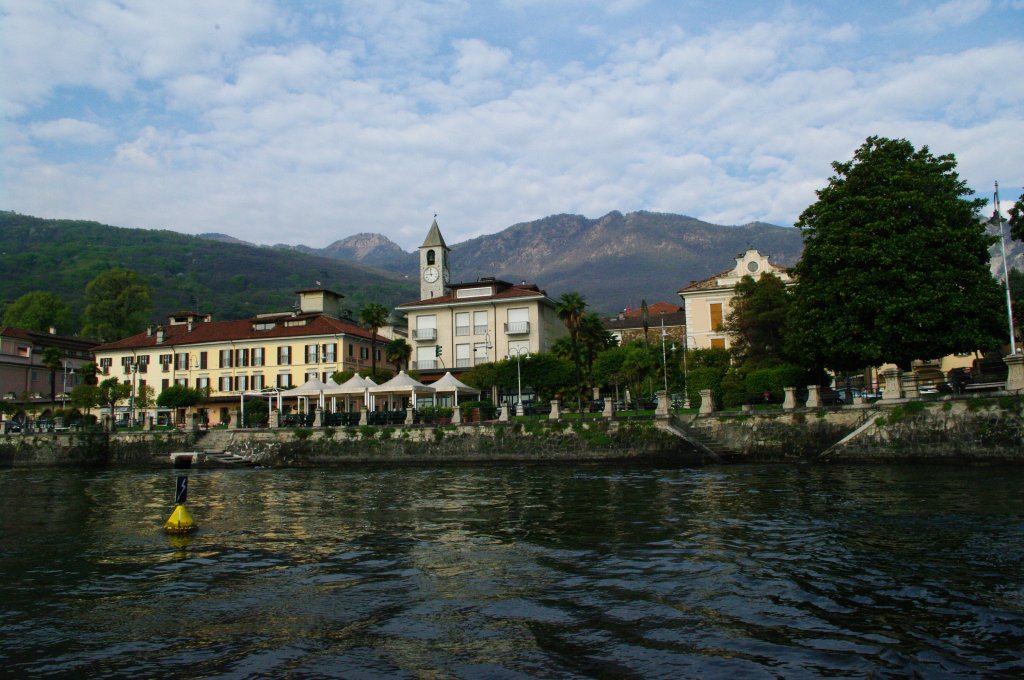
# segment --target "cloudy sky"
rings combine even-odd
[[[688,2],[683,0],[67,0],[0,0],[0,208],[45,217],[85,218],[121,226],[221,232],[255,242],[324,245],[359,231],[382,232],[408,250],[419,245],[435,212],[450,244],[559,212],[598,217],[612,210],[671,211],[726,225],[762,220],[790,226],[831,174],[830,162],[848,159],[869,134],[903,138],[958,157],[962,177],[987,198],[998,179],[1005,207],[1022,192],[1024,173],[1024,0],[861,0]]]

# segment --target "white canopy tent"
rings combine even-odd
[[[357,395],[363,398],[363,404],[369,404],[369,398],[368,390],[377,385],[371,378],[363,378],[357,374],[341,385],[334,384],[332,379],[327,382],[334,385],[325,389],[324,394],[332,397],[332,411],[336,411],[336,398],[343,395],[345,399],[345,412],[349,411],[350,401],[352,397]]]
[[[369,393],[375,395],[387,395],[389,404],[389,410],[395,410],[392,407],[392,397],[396,395],[404,396],[408,394],[415,405],[416,394],[433,394],[435,389],[418,381],[407,375],[404,371],[401,371],[391,379],[381,384],[369,388]]]
[[[454,397],[454,406],[457,407],[459,402],[459,395],[479,395],[480,391],[467,385],[456,378],[450,372],[446,372],[444,376],[430,385],[436,394],[453,393]]]
[[[318,405],[322,408],[324,404],[324,392],[328,386],[316,377],[312,376],[303,385],[287,390],[281,393],[281,397],[295,397],[299,398],[300,402],[305,398],[307,406],[306,411],[308,413],[308,399],[312,396],[316,396]]]

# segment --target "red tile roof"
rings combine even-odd
[[[424,306],[441,305],[455,303],[473,303],[492,300],[529,297],[543,299],[547,297],[546,292],[534,284],[521,284],[517,285],[498,280],[456,284],[452,286],[453,292],[447,295],[399,304],[397,308],[406,308]],[[467,298],[457,298],[454,291],[463,288],[482,287],[493,286],[498,290],[494,294],[483,296]]]
[[[370,331],[354,324],[321,314],[285,314],[253,319],[194,323],[190,332],[187,324],[176,324],[163,327],[165,334],[164,343],[157,344],[157,331],[150,335],[144,332],[96,347],[97,352],[121,349],[130,349],[234,341],[247,341],[277,338],[298,338],[312,336],[345,334],[370,339]],[[304,325],[288,326],[276,324],[269,330],[254,330],[254,324],[307,319]],[[376,340],[387,343],[387,338],[378,335]]]

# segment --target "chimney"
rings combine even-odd
[[[50,335],[56,335],[56,327],[54,326],[50,326],[48,330]]]
[[[146,333],[147,337],[152,337],[154,333],[154,326],[151,324],[147,326],[147,328]]]
[[[162,325],[157,327],[156,332],[156,344],[162,344],[165,340],[165,330]]]
[[[193,321],[191,317],[189,317],[187,324],[187,332],[191,333],[193,329]]]

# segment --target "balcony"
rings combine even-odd
[[[506,335],[515,335],[530,334],[530,322],[526,321],[521,321],[519,322],[509,322],[504,325]]]
[[[470,336],[470,328],[467,324],[467,326],[455,326],[455,336]]]
[[[411,362],[413,370],[437,370],[439,361],[435,360],[423,360],[421,361],[415,361]]]
[[[413,330],[413,339],[419,341],[432,341],[437,339],[437,328],[418,328]]]
[[[456,359],[455,366],[457,368],[471,368],[474,364],[472,358],[459,358],[461,359]]]
[[[486,335],[489,329],[487,325],[474,325],[474,335]]]

